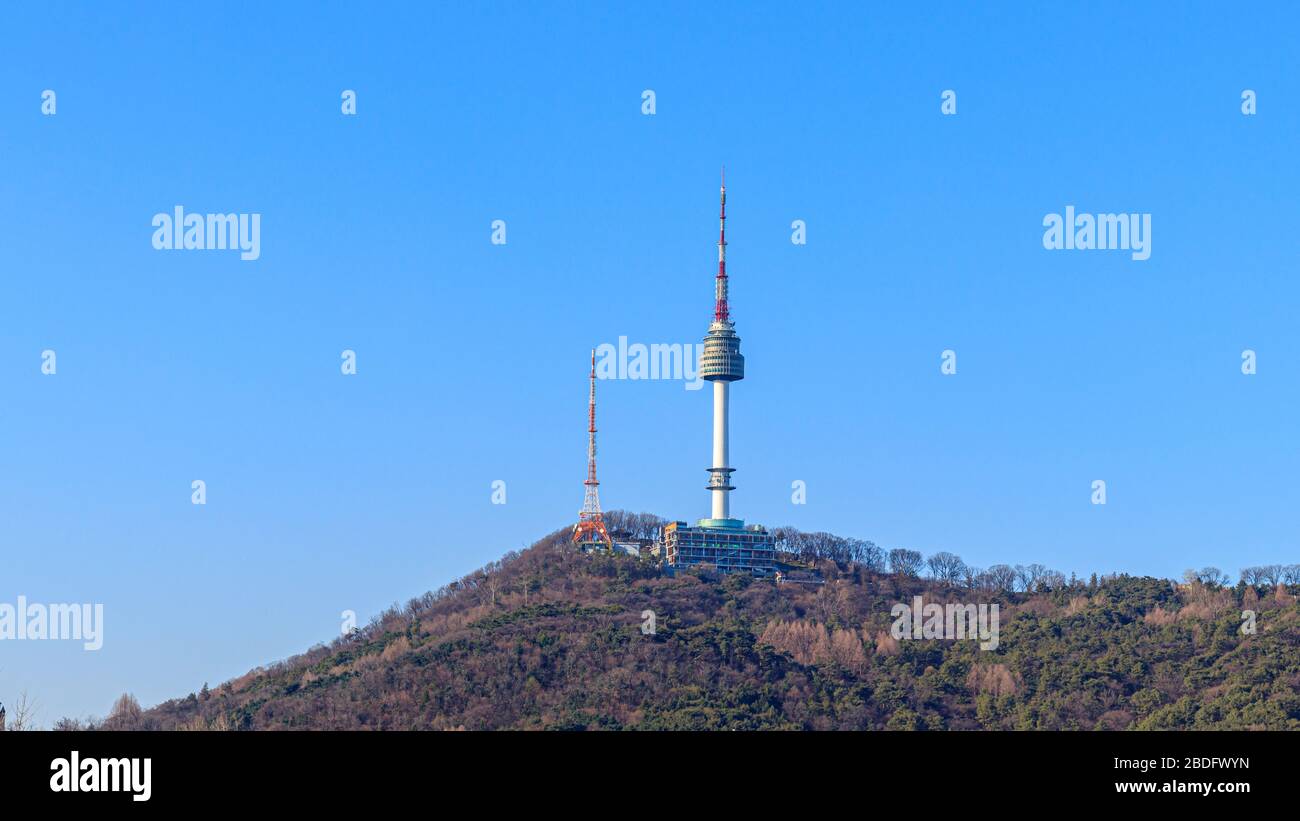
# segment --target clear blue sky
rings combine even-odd
[[[954,551],[973,564],[1042,562],[1064,571],[1178,575],[1185,567],[1297,560],[1299,382],[1297,205],[1300,72],[1295,13],[1282,6],[1210,10],[1210,5],[946,6],[903,14],[887,5],[470,3],[383,10],[259,3],[221,9],[5,6],[0,19],[0,601],[103,602],[106,644],[97,654],[60,641],[0,643],[0,701],[30,690],[46,724],[63,715],[103,714],[123,690],[149,704],[224,680],[337,635],[342,609],[370,615],[444,583],[573,519],[582,500],[587,353],[598,342],[698,343],[710,318],[719,165],[727,164],[733,308],[748,371],[733,393],[734,512],[748,520],[871,538],[883,546]],[[603,503],[687,520],[708,515],[709,397],[674,382],[602,382],[600,461]],[[154,251],[151,218],[180,204],[196,212],[260,212],[262,259],[243,263],[235,253]],[[1042,218],[1067,207],[1153,214],[1153,255],[1043,250]],[[340,115],[341,90],[357,90],[358,116]],[[357,351],[359,375],[339,374],[342,349]],[[1258,351],[1259,374],[1240,374],[1242,349]],[[1090,505],[1092,480],[1108,481],[1108,505]],[[942,350],[958,352],[958,375],[939,374]],[[40,374],[40,351],[57,351],[58,375]],[[207,481],[208,505],[191,505],[191,480]],[[958,92],[957,116],[939,113],[944,88]],[[493,219],[507,220],[507,245],[489,243]],[[1258,115],[1239,113],[1245,88],[1258,92]],[[807,246],[789,242],[793,219],[807,221]],[[57,115],[41,116],[40,93],[57,91]],[[791,505],[791,481],[807,482],[808,504]],[[657,92],[657,114],[641,115],[642,90]],[[495,479],[507,481],[507,505],[490,504]]]

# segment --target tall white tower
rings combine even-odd
[[[711,494],[711,518],[697,520],[695,527],[681,521],[665,523],[660,540],[665,568],[711,567],[721,573],[744,572],[760,578],[773,578],[777,569],[774,537],[762,525],[750,524],[732,516],[729,506],[732,469],[729,456],[729,383],[744,379],[744,359],[740,352],[740,342],[729,314],[725,229],[725,174],[721,189],[718,271],[715,282],[715,313],[704,340],[699,373],[702,378],[713,383],[713,417],[712,464],[707,488]]]
[[[713,418],[712,463],[708,487],[712,497],[711,516],[712,523],[718,526],[730,526],[729,492],[735,489],[729,480],[734,469],[729,464],[729,385],[744,378],[744,359],[739,350],[740,342],[729,315],[728,298],[728,282],[725,258],[726,249],[725,230],[725,170],[721,183],[720,233],[718,243],[718,272],[715,279],[715,315],[705,339],[700,368],[700,377],[713,383]]]

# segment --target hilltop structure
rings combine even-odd
[[[572,541],[584,550],[613,550],[613,542],[604,523],[599,501],[596,465],[595,387],[596,383],[595,364],[595,351],[593,348],[591,361],[589,404],[588,451],[588,465],[587,478],[584,482],[585,491],[583,505],[579,515],[579,520],[573,529]]]
[[[721,185],[720,232],[718,243],[718,270],[715,280],[715,312],[703,345],[699,374],[713,385],[713,416],[712,465],[708,470],[710,477],[707,487],[711,494],[711,517],[699,520],[693,528],[685,522],[673,522],[665,526],[662,538],[663,559],[670,568],[708,564],[723,572],[747,572],[760,577],[771,577],[775,570],[775,549],[773,537],[760,525],[746,525],[743,520],[730,517],[729,494],[734,488],[730,478],[735,469],[729,465],[729,384],[744,379],[744,358],[740,352],[740,341],[730,314],[726,265],[725,214],[725,172]]]

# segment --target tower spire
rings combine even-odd
[[[725,164],[722,169],[720,195],[720,234],[718,244],[719,253],[718,272],[716,277],[715,294],[715,322],[729,323],[728,288],[725,255],[726,250],[725,229],[725,206],[726,202],[725,169]]]
[[[596,408],[595,387],[596,383],[595,362],[595,350],[592,349],[589,396],[588,429],[588,463],[587,478],[584,482],[585,489],[583,506],[579,514],[580,518],[573,531],[572,541],[586,545],[601,545],[608,549],[612,549],[612,540],[608,533],[604,523],[599,501],[596,467],[596,429],[595,418]]]

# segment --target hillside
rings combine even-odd
[[[993,571],[969,574],[970,585],[917,577],[911,571],[887,572],[873,544],[784,531],[826,578],[823,586],[782,584],[694,572],[665,577],[652,563],[629,557],[584,556],[567,548],[562,529],[523,551],[382,615],[354,634],[208,690],[143,711],[119,709],[99,727],[154,729],[1070,729],[1249,728],[1300,729],[1300,587],[1274,584],[1224,586],[1222,578],[1176,584],[1167,580],[1121,576],[1081,582],[1045,572],[1019,592],[991,582]],[[931,601],[998,602],[1001,627],[998,648],[982,652],[973,641],[897,640],[890,636],[891,608],[917,595]],[[819,538],[847,553],[837,561],[807,550]],[[1257,611],[1255,635],[1242,634],[1242,608]],[[642,633],[645,610],[656,613],[654,634]]]

